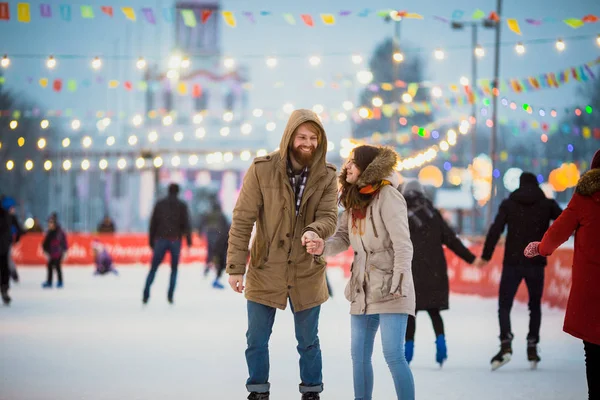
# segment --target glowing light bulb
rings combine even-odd
[[[362,56],[358,54],[354,54],[353,56],[352,54],[352,62],[357,65],[363,62],[363,58]]]
[[[40,122],[40,127],[43,129],[47,129],[49,126],[49,121],[45,119]]]
[[[142,70],[146,68],[147,64],[146,60],[142,57],[140,57],[136,62],[136,68],[140,70]]]
[[[48,69],[53,69],[56,67],[57,63],[56,59],[52,56],[49,56],[46,62],[46,65]]]
[[[316,56],[312,56],[309,58],[309,62],[311,66],[318,66],[321,62],[321,61],[320,57]]]
[[[94,70],[99,70],[102,66],[102,62],[100,58],[99,57],[95,57],[92,61],[91,65]]]
[[[485,54],[485,50],[481,45],[477,45],[474,51],[476,56],[480,58],[484,56]]]
[[[400,62],[404,61],[404,55],[400,52],[395,52],[393,55],[393,60],[397,63],[402,63]]]
[[[0,66],[3,68],[8,68],[10,64],[10,60],[9,57],[5,54],[0,61]]]
[[[434,57],[438,60],[443,60],[445,58],[445,54],[443,50],[438,48],[434,52]]]
[[[555,44],[556,49],[560,52],[564,51],[566,47],[566,46],[563,40],[562,39],[558,39]]]
[[[277,66],[278,62],[276,58],[274,57],[268,57],[266,60],[266,65],[270,68],[274,68]]]
[[[225,58],[223,62],[225,67],[225,68],[229,69],[233,69],[235,65],[235,61],[233,58],[227,57],[229,58]]]
[[[520,41],[515,47],[515,52],[516,50],[517,54],[521,55],[525,53],[525,47]]]

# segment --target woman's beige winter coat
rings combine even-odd
[[[346,209],[339,220],[336,233],[326,241],[323,256],[328,257],[344,251],[351,245],[354,251],[354,258],[351,270],[351,277],[345,289],[345,296],[351,303],[350,314],[405,313],[415,315],[415,294],[411,269],[413,251],[407,217],[407,206],[403,197],[397,189],[398,177],[393,171],[396,158],[394,152],[388,148],[383,150],[360,176],[357,183],[359,187],[386,179],[392,184],[383,186],[375,196],[367,208],[366,219],[362,221],[364,225],[364,234],[353,233],[351,213]],[[396,293],[401,297],[394,297]]]
[[[246,274],[245,296],[248,300],[285,310],[289,297],[295,311],[301,311],[320,305],[329,298],[325,278],[325,261],[311,256],[301,244],[301,237],[305,231],[315,231],[323,240],[334,234],[337,218],[337,187],[335,166],[325,163],[327,140],[324,130],[316,114],[309,110],[296,110],[291,115],[282,138],[279,151],[255,159],[246,174],[234,211],[229,237],[227,259],[227,274]],[[295,197],[286,170],[289,146],[295,129],[301,124],[313,120],[321,129],[321,139],[311,166],[298,215],[295,211]],[[248,245],[255,222],[256,230],[250,253],[250,262],[247,269]]]

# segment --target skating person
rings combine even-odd
[[[477,258],[463,244],[438,211],[426,197],[423,187],[417,180],[406,182],[403,188],[403,195],[407,203],[410,234],[413,247],[412,270],[416,295],[416,311],[426,310],[431,318],[436,339],[436,362],[442,365],[447,358],[447,348],[443,321],[439,311],[449,309],[449,281],[443,245],[447,247],[467,263],[473,264]],[[416,318],[409,315],[406,339],[406,356],[408,363],[412,361],[414,350],[414,339],[416,327]]]
[[[227,247],[230,224],[222,210],[221,206],[215,198],[212,204],[210,212],[203,217],[199,227],[199,233],[206,235],[208,248],[207,261],[207,265],[205,271],[205,276],[210,264],[216,267],[216,277],[212,284],[213,288],[222,289],[225,287],[220,283],[220,279],[226,267]]]
[[[114,267],[112,258],[108,251],[102,243],[97,240],[93,240],[91,245],[93,252],[95,265],[96,269],[94,273],[96,275],[103,275],[108,273],[112,273],[118,276],[118,271]]]
[[[527,338],[527,349],[528,359],[534,367],[540,360],[537,350],[541,320],[541,302],[543,291],[545,267],[547,262],[545,257],[526,258],[522,252],[531,241],[540,241],[552,221],[558,218],[562,210],[555,200],[548,199],[539,187],[536,176],[525,171],[520,178],[520,187],[501,203],[498,213],[487,235],[481,258],[486,262],[491,259],[496,245],[506,226],[507,232],[502,272],[499,289],[499,301],[500,351],[491,359],[492,371],[510,361],[512,354],[512,344],[513,334],[511,328],[510,313],[517,290],[521,281],[525,280],[529,295],[528,307],[530,312],[529,331]]]
[[[9,250],[11,242],[11,218],[9,212],[0,205],[0,294],[4,305],[9,305],[11,301],[9,294],[10,280],[9,261]]]
[[[585,355],[589,399],[600,399],[600,257],[600,150],[597,150],[591,164],[591,169],[581,177],[576,187],[575,193],[564,212],[550,227],[541,241],[529,244],[525,251],[526,257],[549,256],[575,232],[575,240],[571,288],[566,310],[563,330],[573,336],[583,340]]]
[[[369,146],[360,146],[354,149],[350,159],[342,170],[339,180],[341,187],[340,201],[345,210],[340,219],[335,234],[323,244],[323,240],[311,240],[307,246],[309,252],[316,255],[333,256],[342,252],[352,246],[354,254],[350,280],[345,289],[345,296],[351,303],[351,351],[353,367],[354,399],[371,399],[373,391],[373,369],[371,360],[375,336],[380,328],[383,352],[395,385],[396,398],[404,400],[415,400],[415,391],[412,373],[405,357],[404,341],[409,316],[415,314],[415,295],[411,267],[413,253],[407,216],[407,207],[404,198],[396,188],[399,180],[394,170],[399,157],[392,149]]]
[[[16,202],[13,198],[9,197],[4,197],[2,200],[2,207],[7,210],[10,216],[11,220],[11,242],[8,255],[8,260],[11,279],[16,282],[19,282],[19,277],[16,265],[12,257],[12,248],[20,239],[24,232],[19,222],[16,212]]]
[[[192,243],[191,238],[191,229],[188,208],[184,202],[178,199],[179,189],[179,185],[173,183],[169,185],[167,197],[161,200],[155,205],[150,222],[149,235],[149,240],[153,253],[150,270],[147,277],[142,300],[145,305],[148,301],[150,296],[150,289],[155,277],[157,270],[168,250],[171,258],[171,273],[167,299],[172,305],[176,284],[182,237],[186,238],[189,249]]]
[[[63,279],[61,263],[68,248],[67,239],[66,235],[58,223],[56,214],[53,214],[48,220],[48,230],[44,239],[42,247],[48,259],[47,270],[47,280],[42,285],[43,288],[51,288],[53,279],[53,271],[56,270],[57,276],[57,288],[63,288]]]
[[[309,239],[329,237],[334,232],[337,218],[337,189],[335,167],[326,163],[327,137],[318,116],[310,110],[295,110],[290,117],[278,151],[255,159],[246,174],[233,214],[227,258],[227,271],[231,288],[239,293],[246,292],[248,321],[246,358],[249,374],[246,384],[250,400],[264,400],[269,398],[269,356],[268,345],[277,309],[285,309],[289,300],[294,319],[300,359],[300,390],[303,400],[318,400],[323,389],[321,352],[318,335],[320,305],[328,299],[325,276],[325,262],[308,254],[304,246]],[[250,262],[247,269],[248,244],[256,221],[256,231],[250,254]],[[247,274],[245,287],[243,274]]]

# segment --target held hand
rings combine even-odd
[[[245,288],[243,283],[244,281],[244,275],[240,274],[238,275],[230,275],[228,279],[228,281],[231,287],[234,291],[238,293],[242,293],[244,289]]]
[[[306,242],[306,249],[309,254],[319,256],[323,254],[324,250],[324,240],[320,238]]]
[[[473,266],[480,268],[484,267],[487,263],[487,261],[482,259],[481,257],[477,257],[473,263]]]
[[[540,255],[539,250],[539,246],[540,242],[532,242],[527,245],[527,246],[524,251],[524,255],[528,258],[532,258]]]
[[[312,231],[308,231],[304,233],[301,239],[302,246],[306,246],[308,241],[312,241],[320,238],[318,234],[316,232]]]

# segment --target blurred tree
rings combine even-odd
[[[370,70],[373,75],[372,84],[377,85],[384,83],[393,83],[399,80],[407,83],[423,81],[424,69],[424,61],[416,54],[405,53],[400,49],[395,49],[393,39],[387,38],[376,48],[369,62]],[[391,131],[392,118],[396,119],[396,124],[399,117],[396,105],[392,117],[387,117],[382,114],[380,119],[366,119],[354,125],[353,136],[357,138],[370,137],[374,132],[387,133]],[[366,88],[361,94],[359,100],[359,107],[364,106],[369,108],[373,107],[372,101],[374,97],[379,97],[383,100],[383,104],[403,104],[401,97],[407,91],[407,87],[398,87],[393,90],[385,90],[373,91]],[[397,125],[397,132],[407,130],[413,125],[423,126],[433,120],[433,114],[416,113],[407,117],[407,126]],[[429,90],[420,87],[413,98],[413,102],[430,101]],[[400,151],[404,157],[413,151],[425,147],[417,141],[412,141]],[[396,50],[403,55],[403,61],[395,66],[393,57]],[[394,75],[397,67],[397,76]]]

